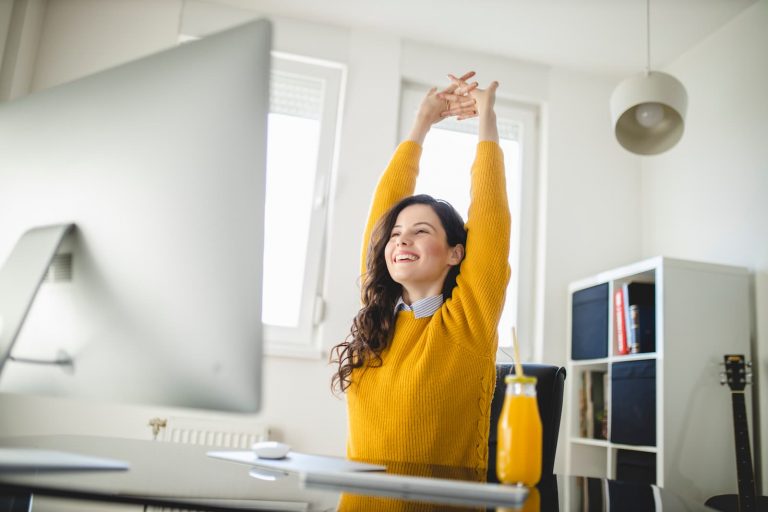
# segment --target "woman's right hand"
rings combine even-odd
[[[437,123],[446,117],[455,116],[459,119],[473,117],[476,113],[476,100],[470,95],[477,83],[466,84],[466,80],[474,76],[474,72],[468,72],[440,92],[434,87],[427,92],[420,105],[409,136],[406,140],[411,140],[423,145],[425,137],[433,124]]]
[[[477,82],[470,84],[466,84],[466,75],[458,78],[450,74],[448,76],[455,88],[455,93],[442,95],[449,100],[454,101],[462,96],[456,96],[466,92],[469,96],[475,99],[476,105],[476,114],[478,115],[490,113],[494,110],[496,91],[499,85],[497,81],[493,81],[487,88],[483,89],[477,87]]]
[[[476,82],[469,92],[468,95],[474,99],[476,103],[475,107],[476,111],[471,116],[459,116],[459,119],[477,116],[479,118],[478,131],[478,141],[486,141],[499,142],[499,137],[494,108],[496,95],[496,90],[499,85],[497,81],[493,81],[487,88],[483,89],[477,87]],[[453,85],[456,85],[456,92],[461,93],[468,85],[463,78],[457,78],[452,75],[449,75]],[[446,95],[446,99],[451,99],[450,95]]]

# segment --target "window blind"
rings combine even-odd
[[[322,109],[324,94],[324,80],[305,76],[297,75],[280,71],[273,71],[271,75],[270,94],[270,113],[280,114],[316,120],[320,120],[322,113]]]
[[[458,132],[474,134],[478,133],[478,119],[475,118],[459,121],[455,118],[446,118],[435,126],[438,128]],[[497,124],[500,138],[516,141],[520,141],[521,128],[521,124],[507,119],[499,118]]]

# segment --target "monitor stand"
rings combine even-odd
[[[75,224],[60,224],[33,228],[23,234],[0,269],[0,376],[6,362],[11,358],[11,351],[41,284],[58,249],[65,237],[75,229]],[[124,461],[94,457],[72,453],[35,449],[0,447],[0,471],[61,470],[103,469],[113,470],[128,469],[128,463]],[[53,361],[27,361],[25,362],[61,365],[72,365],[72,360],[65,355]]]

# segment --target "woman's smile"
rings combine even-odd
[[[415,261],[419,259],[418,255],[414,253],[405,251],[400,251],[395,254],[393,259],[394,263],[410,263]]]

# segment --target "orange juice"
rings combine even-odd
[[[508,484],[522,484],[534,487],[539,481],[541,476],[542,454],[542,427],[536,398],[535,377],[508,375],[505,380],[507,386],[504,403],[498,425],[497,466],[497,475],[500,482]]]

